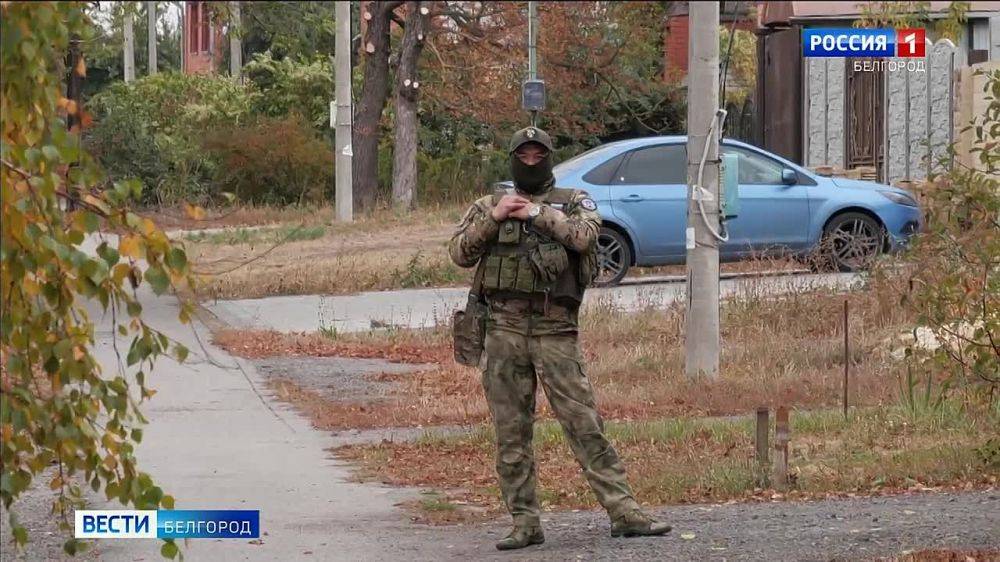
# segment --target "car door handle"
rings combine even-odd
[[[645,199],[639,195],[635,194],[631,194],[627,196],[620,199],[620,201],[625,202],[637,202],[642,201]]]

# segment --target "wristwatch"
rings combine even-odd
[[[533,220],[539,216],[541,212],[541,205],[535,204],[528,213],[529,220]]]

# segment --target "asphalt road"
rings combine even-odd
[[[221,320],[233,327],[251,329],[271,329],[283,332],[314,332],[322,328],[332,328],[341,333],[364,331],[385,327],[422,328],[450,322],[452,312],[467,302],[468,287],[385,291],[333,296],[313,295],[269,297],[260,299],[223,300],[206,303],[206,307]],[[772,275],[758,277],[741,276],[724,279],[720,282],[720,294],[723,299],[742,294],[774,295],[822,287],[844,290],[861,281],[858,275],[845,273]],[[651,307],[663,307],[685,298],[686,288],[682,280],[671,279],[655,283],[634,283],[607,288],[593,288],[586,291],[584,307],[604,306],[630,311]]]

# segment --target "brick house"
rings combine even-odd
[[[213,21],[213,16],[207,2],[197,1],[185,1],[184,6],[184,12],[182,24],[183,47],[182,52],[182,69],[185,74],[206,73],[214,73],[221,67],[225,48],[223,26]]]
[[[688,67],[689,20],[688,11],[688,2],[684,1],[672,2],[667,12],[666,37],[664,44],[665,63],[664,68],[664,80],[682,80],[686,76]],[[756,26],[750,10],[755,2],[739,2],[724,2],[720,9],[720,23],[728,28],[736,20],[735,27],[739,30],[753,31]]]

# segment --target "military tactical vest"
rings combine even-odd
[[[487,252],[480,265],[483,269],[483,289],[485,294],[545,294],[554,300],[570,299],[578,303],[582,301],[584,289],[593,277],[590,271],[594,257],[588,256],[582,260],[579,254],[530,227],[527,222],[512,218],[501,222],[497,241]],[[578,191],[570,189],[552,188],[543,198],[542,203],[567,211]],[[508,191],[499,190],[493,194],[492,204],[496,205]]]

